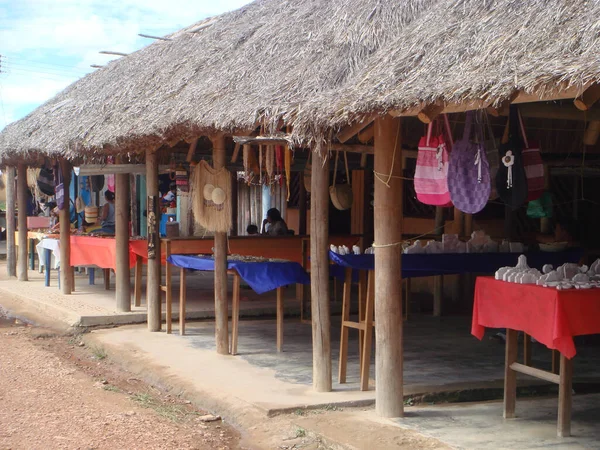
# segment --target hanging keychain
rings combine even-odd
[[[507,176],[507,188],[509,189],[513,187],[512,172],[512,167],[514,164],[514,156],[512,151],[508,150],[505,155],[502,159],[502,161],[504,165],[508,169]]]

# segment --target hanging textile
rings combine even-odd
[[[544,192],[545,176],[545,171],[540,149],[538,144],[528,139],[520,112],[519,113],[519,127],[521,131],[524,145],[522,155],[523,163],[527,179],[528,196],[526,200],[531,201],[536,200],[540,198]]]
[[[206,161],[202,160],[197,165],[194,171],[192,183],[193,214],[198,225],[211,232],[228,232],[231,228],[232,224],[231,201],[231,175],[225,168],[217,169],[212,168]]]
[[[477,142],[470,142],[470,136],[475,114],[472,110],[466,113],[466,120],[464,132],[462,139],[455,143],[450,157],[448,173],[448,185],[453,205],[461,211],[468,214],[474,214],[482,210],[488,202],[490,195],[490,175],[488,162],[482,143],[482,136],[480,123],[475,123]]]

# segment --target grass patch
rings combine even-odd
[[[299,426],[296,430],[295,437],[297,438],[301,438],[306,437],[306,430],[300,427]]]
[[[183,421],[188,415],[198,415],[198,413],[188,411],[183,405],[177,404],[172,405],[164,404],[147,393],[135,394],[130,397],[130,399],[137,403],[142,407],[154,410],[159,415],[174,422],[179,423]]]
[[[108,355],[106,351],[103,347],[99,346],[92,346],[90,349],[92,353],[94,358],[98,360],[102,360],[106,359]]]
[[[103,388],[104,390],[112,392],[120,392],[120,389],[118,387],[111,385],[104,385]]]

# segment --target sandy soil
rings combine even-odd
[[[239,449],[239,433],[219,420],[207,422],[206,412],[197,410],[184,399],[171,396],[130,376],[110,362],[101,348],[88,348],[75,336],[61,336],[52,331],[4,320],[0,317],[0,432],[0,449],[163,449],[167,448],[188,449]]]

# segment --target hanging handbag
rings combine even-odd
[[[540,198],[544,192],[545,176],[545,171],[540,149],[538,144],[528,139],[525,130],[520,112],[518,113],[519,125],[524,144],[524,148],[522,152],[523,163],[527,179],[528,193],[527,201],[532,201]]]
[[[499,196],[504,203],[515,211],[527,201],[528,192],[527,179],[522,159],[523,142],[519,131],[518,110],[515,105],[511,105],[510,108],[508,126],[508,140],[500,145],[499,150],[500,162],[496,179],[496,188]]]
[[[489,167],[482,141],[482,136],[480,125],[476,125],[477,142],[470,142],[470,136],[473,125],[474,111],[469,111],[466,115],[466,119],[463,138],[455,143],[450,156],[448,175],[448,186],[452,202],[457,209],[468,214],[474,214],[482,210],[489,200],[491,187]]]
[[[48,196],[52,196],[55,195],[55,188],[56,186],[52,169],[49,169],[43,166],[40,171],[37,179],[37,183],[38,187],[42,193]]]
[[[436,136],[432,136],[434,123],[432,121],[428,126],[426,135],[419,140],[417,160],[414,178],[414,186],[417,198],[420,202],[428,205],[441,206],[451,206],[452,204],[449,190],[448,189],[448,147],[447,142],[442,132],[437,133]],[[452,142],[447,116],[444,115],[445,126]]]
[[[352,207],[353,197],[352,188],[350,182],[350,174],[348,168],[347,155],[344,151],[346,174],[347,179],[345,184],[336,185],[337,168],[339,155],[339,150],[336,154],[333,177],[333,185],[329,187],[330,197],[335,208],[339,210],[346,210]]]

